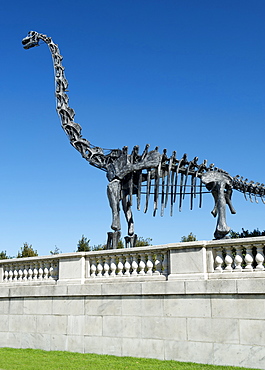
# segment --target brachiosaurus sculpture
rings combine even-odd
[[[64,72],[64,68],[61,63],[63,58],[60,54],[58,46],[47,36],[31,30],[22,41],[24,48],[29,49],[39,45],[40,40],[44,41],[48,46],[52,55],[55,74],[57,110],[61,120],[62,127],[68,136],[71,143],[91,165],[106,172],[109,183],[107,189],[108,198],[112,212],[112,223],[111,227],[114,232],[108,232],[108,248],[116,248],[120,235],[120,201],[128,224],[128,235],[125,239],[127,247],[134,246],[137,238],[134,232],[134,223],[131,209],[132,203],[132,197],[135,193],[137,200],[137,209],[140,209],[141,194],[145,194],[145,202],[144,213],[148,208],[150,194],[154,194],[154,207],[153,214],[155,215],[158,208],[159,194],[161,198],[161,216],[163,216],[165,207],[170,202],[172,216],[174,204],[178,198],[180,211],[186,194],[190,194],[190,209],[193,209],[193,201],[197,194],[199,198],[199,207],[202,207],[202,194],[210,191],[213,195],[215,204],[212,213],[214,217],[218,216],[216,229],[214,235],[217,240],[226,237],[230,230],[226,222],[226,204],[234,215],[236,212],[231,203],[232,190],[234,189],[244,193],[245,198],[249,197],[250,201],[253,202],[252,195],[256,201],[259,196],[264,204],[265,188],[264,184],[256,183],[238,176],[232,177],[226,172],[216,167],[212,164],[208,167],[206,159],[199,165],[197,156],[190,162],[185,153],[182,158],[177,159],[175,150],[169,158],[166,149],[160,154],[157,147],[149,152],[149,145],[146,146],[142,154],[139,154],[139,147],[135,146],[130,155],[126,146],[122,149],[104,149],[93,145],[81,136],[81,126],[74,121],[75,112],[68,104],[69,99],[66,93],[68,85]]]

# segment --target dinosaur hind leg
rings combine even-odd
[[[127,222],[128,228],[128,235],[131,236],[134,234],[134,225],[133,218],[130,201],[129,202],[129,197],[128,193],[127,195],[123,193],[122,196],[122,205],[125,216]]]
[[[120,231],[121,227],[120,220],[120,208],[119,204],[121,197],[121,184],[119,180],[115,179],[108,184],[107,189],[107,194],[112,213],[112,221],[111,228],[115,231]]]

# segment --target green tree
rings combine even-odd
[[[0,251],[0,260],[5,259],[9,259],[9,258],[6,253],[6,251],[2,251],[1,253]]]
[[[82,237],[78,242],[77,247],[77,252],[87,252],[91,250],[90,246],[89,245],[90,239],[86,238],[83,234]]]
[[[242,232],[238,232],[231,230],[229,234],[230,237],[233,238],[243,238],[252,237],[261,236],[265,236],[265,230],[261,231],[258,228],[253,230],[254,231],[245,230],[242,227]]]
[[[151,245],[152,240],[153,239],[149,238],[138,237],[136,242],[135,247],[151,246],[152,244]]]
[[[181,238],[181,242],[186,242],[197,241],[197,239],[195,235],[191,232],[187,235],[189,236],[182,236]]]
[[[62,251],[55,245],[54,251],[51,250],[50,253],[51,255],[55,255],[61,253]]]
[[[38,256],[37,250],[34,251],[32,245],[28,245],[28,243],[24,243],[23,247],[21,247],[21,252],[18,252],[17,258],[31,257]]]

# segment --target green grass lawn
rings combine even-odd
[[[120,357],[105,355],[85,354],[57,351],[47,351],[27,349],[0,348],[0,369],[3,370],[24,370],[58,369],[62,370],[67,369],[78,369],[112,370],[122,370],[126,369],[130,370],[145,370],[149,369],[156,370],[156,369],[163,370],[171,369],[188,370],[197,370],[201,369],[208,370],[232,370],[247,369],[242,367],[220,366],[205,365],[199,364],[178,362],[174,361],[164,361],[152,359],[125,357]]]

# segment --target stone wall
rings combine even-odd
[[[265,369],[265,279],[263,249],[265,237],[242,241],[225,241],[222,245],[222,254],[218,253],[221,246],[220,242],[198,242],[143,248],[141,251],[144,268],[139,267],[141,260],[137,249],[123,251],[122,268],[117,265],[122,251],[111,251],[80,253],[0,262],[0,347],[35,348],[47,350],[62,350],[123,356],[145,357],[221,365],[229,365]],[[237,263],[237,245],[245,247],[241,258],[251,260],[251,265],[246,262]],[[159,252],[167,250],[167,256],[157,263]],[[133,267],[133,261],[138,265]],[[240,265],[241,270],[235,268]],[[221,265],[219,258],[223,259]],[[126,260],[129,265],[125,267]]]

